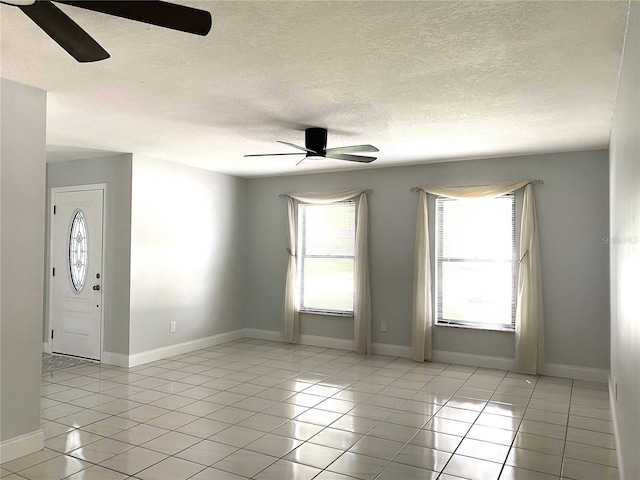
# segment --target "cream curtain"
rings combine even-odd
[[[285,341],[296,344],[299,340],[299,314],[297,290],[297,261],[296,254],[297,244],[296,240],[297,234],[297,214],[293,198],[287,196],[287,242],[288,262],[286,274],[284,308],[283,330],[282,334]]]
[[[431,287],[430,249],[429,243],[427,194],[424,190],[420,190],[416,224],[416,229],[414,251],[414,281],[413,286],[414,292],[413,305],[411,358],[419,362],[432,359],[432,331],[433,317]]]
[[[285,286],[285,298],[283,328],[283,336],[286,341],[293,342],[299,341],[299,307],[297,303],[297,291],[298,287],[296,247],[297,237],[297,215],[294,200],[305,203],[326,204],[344,201],[353,198],[358,198],[356,225],[355,277],[354,320],[354,350],[361,354],[371,354],[371,307],[369,273],[368,238],[368,210],[366,190],[351,190],[331,193],[318,192],[295,194],[287,194],[287,209],[288,213],[287,224],[289,258]]]
[[[544,338],[542,292],[539,245],[538,240],[536,212],[532,187],[529,183],[525,188],[522,217],[520,244],[520,260],[518,282],[518,300],[516,312],[516,330],[514,367],[516,371],[531,374],[542,373],[544,368]]]
[[[521,229],[517,308],[516,312],[515,357],[514,367],[516,371],[533,374],[541,373],[544,362],[544,336],[540,263],[535,205],[532,188],[528,181],[521,181],[482,186],[456,187],[426,187],[420,190],[416,231],[414,285],[414,303],[412,323],[412,359],[419,361],[431,359],[432,349],[431,343],[432,313],[431,273],[429,258],[429,238],[426,193],[457,199],[487,198],[503,195],[525,187]]]
[[[361,354],[367,355],[371,353],[371,305],[369,275],[368,238],[368,205],[366,192],[360,193],[357,211],[356,226],[355,280],[354,309],[354,350]]]

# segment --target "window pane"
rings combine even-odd
[[[355,222],[355,202],[348,202],[328,205],[303,205],[303,215],[305,250],[305,255],[339,255],[354,256]]]
[[[344,311],[353,311],[354,281],[353,273],[354,269],[354,260],[339,258],[304,258],[303,263],[303,276],[302,280],[303,298],[303,307],[309,309]]]
[[[505,324],[510,326],[512,322],[512,266],[510,262],[443,262],[441,286],[442,290],[442,319],[483,324]]]
[[[437,300],[437,322],[489,328],[512,328],[514,320],[515,278],[515,198],[513,194],[495,198],[467,200],[437,199],[437,226],[436,245],[437,265],[436,278]]]
[[[512,197],[470,200],[442,200],[443,215],[442,232],[442,258],[470,259],[496,259],[511,260],[513,251],[512,228]]]
[[[87,277],[88,259],[88,230],[86,220],[81,210],[76,210],[73,215],[71,222],[69,237],[69,253],[68,257],[69,267],[69,272],[74,290],[78,293],[82,291]]]

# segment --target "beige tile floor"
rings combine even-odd
[[[1,465],[2,479],[68,480],[239,480],[249,478],[260,480],[366,480],[459,479],[482,480],[618,480],[607,385],[560,378],[516,374],[511,372],[437,363],[418,364],[410,360],[383,356],[364,357],[345,351],[245,339],[128,369],[102,365],[80,366],[42,376],[42,426],[46,435],[45,450]]]

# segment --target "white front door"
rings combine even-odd
[[[62,191],[52,189],[51,252],[50,321],[52,352],[77,356],[100,360],[101,356],[102,307],[103,209],[104,189],[72,191]]]

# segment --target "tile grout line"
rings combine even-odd
[[[130,394],[118,393],[118,397],[113,397],[107,393],[102,393],[103,389],[93,390],[82,388],[94,383],[98,383],[102,381],[108,382],[109,378],[104,379],[98,374],[95,378],[96,373],[90,374],[81,373],[77,374],[70,370],[69,375],[75,375],[71,378],[61,380],[64,382],[68,382],[73,380],[77,377],[85,376],[93,379],[96,381],[76,386],[72,385],[67,385],[53,381],[49,382],[43,378],[43,382],[45,382],[49,385],[65,386],[60,392],[73,389],[85,391],[88,394],[81,397],[71,398],[65,401],[51,400],[56,402],[56,405],[60,404],[72,406],[79,409],[77,413],[89,412],[94,413],[102,413],[107,415],[103,418],[75,428],[73,431],[87,432],[83,428],[98,422],[114,418],[122,419],[121,414],[139,407],[147,406],[156,401],[159,401],[160,399],[149,402],[135,402],[128,399],[137,393]],[[137,373],[139,371],[143,371],[149,368],[162,368],[162,365],[177,362],[184,363],[186,366],[182,366],[178,369],[164,369],[168,372],[175,372],[182,371],[187,373],[187,371],[181,369],[189,368],[192,364],[194,367],[217,358],[223,358],[228,355],[230,356],[234,356],[239,352],[227,352],[218,354],[214,357],[202,355],[208,349],[203,349],[198,351],[176,356],[172,362],[168,360],[161,363],[151,362],[156,365],[149,364],[132,372],[132,369],[111,369],[105,368],[104,371],[112,370],[112,371],[121,373],[123,375],[115,375],[118,376],[122,376],[139,375],[148,378],[156,378],[156,375],[151,374]],[[323,396],[323,400],[317,404],[310,407],[304,407],[308,409],[291,418],[287,417],[282,417],[287,419],[283,424],[293,421],[310,409],[314,409],[318,408],[318,405],[328,400],[333,398],[340,393],[347,391],[358,392],[358,390],[348,388],[352,386],[356,383],[366,380],[366,378],[376,374],[393,364],[398,359],[390,356],[386,363],[379,365],[372,371],[371,370],[358,373],[352,376],[348,375],[350,381],[352,382],[344,386],[339,386],[340,390],[329,396]],[[435,404],[439,409],[434,410],[432,415],[428,415],[426,420],[413,436],[403,443],[402,448],[389,460],[387,460],[385,466],[379,475],[396,459],[402,450],[412,443],[410,443],[427,424],[434,419],[438,412],[443,408],[448,405],[448,403],[462,388],[474,388],[472,387],[465,387],[466,383],[473,377],[473,375],[479,372],[480,368],[475,368],[464,381],[450,394],[446,394],[447,400],[441,405]],[[285,379],[279,378],[280,382],[269,386],[260,384],[256,384],[264,388],[262,390],[248,394],[242,394],[246,398],[261,398],[256,395],[261,391],[267,390],[271,388],[275,388],[282,383],[303,375],[306,374],[304,373],[311,375],[316,369],[321,371],[323,366],[333,362],[341,357],[348,358],[350,352],[346,352],[340,355],[335,355],[335,358],[325,360],[324,362],[315,366],[307,363],[301,371],[287,370],[290,372],[296,372]],[[385,386],[377,392],[370,394],[369,398],[370,398],[376,395],[385,395],[380,392],[399,380],[402,380],[404,376],[414,371],[418,372],[417,366],[413,366],[410,368],[389,368],[389,370],[395,370],[395,376],[382,375],[385,379],[389,378],[394,380],[387,383],[380,383]],[[129,402],[140,403],[139,405],[129,408],[126,410],[116,413],[111,412],[107,413],[99,410],[94,410],[96,407],[119,400]],[[324,379],[334,376],[341,377],[337,376],[344,371],[345,373],[354,367],[360,365],[366,369],[373,368],[366,365],[368,363],[368,359],[369,358],[355,362],[342,363],[339,369],[335,370],[331,373],[327,373],[325,369],[323,374],[319,375],[324,377]],[[310,443],[314,445],[311,441],[313,437],[330,428],[333,424],[341,419],[352,411],[358,406],[363,405],[367,405],[365,400],[356,402],[352,402],[355,406],[350,410],[346,412],[333,412],[341,415],[326,425],[316,425],[322,428],[313,435],[305,440],[302,440],[300,446],[307,443]],[[491,397],[487,400],[478,400],[484,402],[484,405],[477,415],[473,422],[464,422],[466,423],[470,423],[470,427],[462,437],[460,442],[451,454],[450,458],[439,473],[440,476],[448,464],[459,449],[461,444],[467,436],[471,428],[477,424],[479,418],[485,411],[488,405],[491,401]],[[91,396],[92,395],[102,395],[113,398],[111,400],[87,407],[82,407],[69,402],[78,401],[85,397]],[[523,415],[519,422],[518,427],[514,432],[514,437],[511,441],[508,452],[512,449],[516,438],[522,427],[522,423],[527,412],[530,407],[529,406],[539,382],[539,377],[537,377],[536,384],[528,397],[527,405],[525,406]],[[419,414],[415,412],[400,410],[400,407],[408,401],[412,399],[412,397],[405,398],[399,397],[394,397],[402,400],[398,406],[394,407],[382,407],[390,410],[382,420],[376,420],[378,425],[394,413]],[[144,381],[144,377],[143,379],[138,379],[131,383],[127,380],[122,383],[118,382],[112,382],[115,383],[120,383],[120,385],[112,388],[115,389],[122,386],[140,388],[140,393],[147,391],[161,392],[161,390],[155,390],[156,388],[160,388],[163,384],[150,387],[136,387],[134,383]],[[169,408],[167,413],[177,412],[181,409],[195,403],[202,401],[210,397],[192,397],[184,396],[192,401],[180,406],[173,406]],[[199,368],[191,368],[190,375],[181,378],[186,378],[200,375],[201,372],[214,369],[215,368],[223,368],[229,365],[228,363],[221,365],[212,365],[208,368],[204,370],[199,370]],[[186,447],[179,451],[167,456],[166,458],[180,458],[175,456],[179,453],[192,447],[208,439],[217,434],[212,434],[211,436],[204,438],[186,433],[186,435],[190,435],[199,440],[196,443],[190,447]],[[178,431],[178,429],[202,419],[208,418],[208,415],[195,414],[196,419],[193,420],[182,426],[168,430],[168,432],[161,435],[160,436],[173,432],[184,433]],[[218,393],[227,392],[241,385],[257,385],[252,383],[250,378],[241,381],[235,386],[228,386],[218,392]],[[445,371],[453,364],[445,364],[447,365],[443,368],[427,382],[418,382],[423,384],[423,388],[441,375]],[[273,430],[266,432],[260,429],[261,435],[242,447],[233,447],[237,449],[244,449],[250,444],[272,433]],[[564,455],[566,447],[568,427],[570,412],[567,415],[567,420],[565,426],[564,441],[562,459],[564,462]],[[222,377],[210,377],[212,382],[218,379],[231,377],[233,375],[233,371],[240,372],[246,372],[248,368],[236,370],[227,369],[231,372]],[[102,435],[98,435],[100,438],[86,444],[82,444],[77,448],[83,448],[105,439],[109,439],[117,434],[112,434],[107,437],[103,437]],[[323,379],[311,381],[309,386],[295,393],[301,393],[310,388],[317,385],[321,385]],[[185,391],[200,387],[203,383],[194,383],[188,388],[171,395],[181,396],[180,394]],[[44,419],[45,421],[60,425],[65,425],[55,421],[68,416],[76,415],[74,412],[70,414],[55,418],[50,420]],[[133,428],[138,425],[147,425],[147,422],[153,420],[153,418],[140,422],[129,420],[136,424],[121,431],[124,431]],[[311,358],[322,353],[331,350],[329,349],[323,349],[325,350],[315,352],[301,359],[303,363],[305,359]],[[196,357],[207,358],[207,360],[190,362],[181,362],[181,360],[185,360],[190,357]],[[249,418],[259,414],[263,414],[265,408],[259,411],[253,410],[247,410],[250,414]],[[74,451],[75,449],[66,453],[62,452],[52,451],[52,453],[78,459],[68,454]],[[247,419],[240,419],[234,423],[230,424],[230,427],[235,426],[240,426],[239,424]],[[339,457],[334,460],[335,461],[351,449],[356,444],[354,444],[345,450],[343,450]],[[570,408],[573,397],[573,380],[572,382],[572,388],[569,396]],[[501,378],[501,383],[508,378],[509,372],[505,372]],[[224,406],[219,410],[230,407],[233,408],[233,405],[242,400],[240,400]],[[492,396],[499,392],[495,391],[501,386],[499,384],[491,390]],[[137,447],[146,448],[143,443],[141,444],[129,444],[133,448]],[[242,343],[229,342],[226,347],[231,347]],[[459,379],[459,377],[443,375],[441,378]],[[502,473],[506,465],[506,458],[502,463],[500,473]],[[361,439],[369,436],[369,433],[376,427],[372,427],[368,432],[363,435]],[[290,452],[289,452],[282,456],[273,458],[278,458],[275,463],[287,456]],[[99,463],[94,463],[89,461],[81,460],[91,464],[87,469],[94,465],[99,465]],[[61,437],[69,432],[65,432],[60,435],[53,435],[51,438]],[[266,351],[278,349],[279,347],[277,343],[271,349],[267,349]],[[274,401],[275,405],[280,404],[284,404],[284,399],[280,401]],[[166,381],[166,383],[176,382],[180,383],[180,379]],[[269,360],[275,360],[278,356],[273,357],[265,357]],[[85,366],[72,367],[78,369],[86,368],[88,366],[84,365]],[[320,471],[325,471],[333,462],[332,462]],[[160,461],[143,469],[150,468],[163,460]],[[30,468],[43,462],[37,463],[26,468]],[[292,352],[305,350],[303,349],[291,350]],[[391,422],[387,422],[393,425],[403,425]],[[144,442],[147,443],[153,441],[153,438]],[[193,461],[192,463],[202,466],[203,465]],[[271,464],[260,471],[263,471],[271,466]],[[421,389],[415,392],[417,393],[423,390]],[[434,390],[434,394],[437,394],[437,390]],[[453,406],[450,408],[458,408],[457,406]],[[54,392],[52,395],[54,395],[59,392]],[[320,408],[319,411],[326,411]],[[223,459],[218,459],[217,462],[221,461]],[[111,389],[103,390],[107,392]],[[408,388],[409,390],[413,390],[413,388]],[[158,407],[162,409],[167,407]],[[371,457],[375,459],[380,457]],[[493,427],[497,429],[501,427]],[[242,407],[234,407],[237,408],[244,408]],[[213,467],[214,464],[208,467]],[[53,374],[48,377],[51,378]],[[594,430],[593,431],[598,432],[598,430]],[[206,465],[204,469],[208,468]],[[72,425],[70,428],[74,428]],[[412,428],[416,428],[414,425]],[[103,462],[107,460],[106,458]],[[282,356],[283,354],[278,355]],[[386,439],[381,437],[379,438]]]

